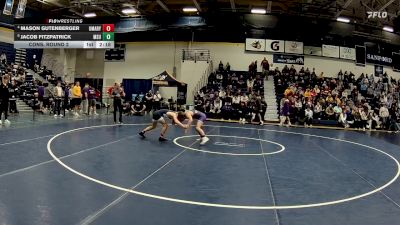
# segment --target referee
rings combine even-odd
[[[113,113],[114,119],[114,123],[117,123],[117,109],[119,112],[119,124],[123,123],[122,122],[122,112],[123,114],[122,98],[126,96],[125,95],[123,88],[121,87],[119,83],[115,83],[113,88],[112,89],[111,94],[111,98],[113,98],[114,111]]]

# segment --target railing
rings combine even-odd
[[[210,51],[206,49],[182,49],[182,61],[186,61],[184,60],[191,61],[207,61],[207,62],[211,61],[210,55]]]
[[[196,96],[198,91],[202,88],[207,85],[208,81],[208,78],[211,73],[214,72],[213,63],[211,59],[207,68],[204,72],[200,80],[195,86],[193,90],[193,97],[195,97]]]

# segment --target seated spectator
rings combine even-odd
[[[332,104],[328,104],[330,105],[325,109],[325,116],[326,114],[325,118],[329,120],[335,120],[335,115]]]
[[[249,100],[249,99],[246,93],[242,93],[242,95],[240,97],[240,101],[244,103],[246,106],[247,104]]]
[[[341,124],[344,128],[348,128],[349,126],[349,124],[347,120],[347,111],[341,111],[339,115],[338,120],[339,124]]]
[[[141,101],[140,100],[138,96],[137,96],[131,106],[131,114],[135,116],[143,116],[146,110],[146,105]]]
[[[304,115],[305,113],[304,126],[307,127],[312,127],[313,113],[313,111],[312,111],[310,106],[307,106],[305,110],[305,111]]]
[[[319,120],[323,117],[323,112],[322,114],[323,109],[321,104],[319,103],[321,102],[317,102],[317,103],[314,108],[314,117]]]
[[[218,96],[214,101],[213,107],[214,106],[213,112],[216,114],[217,114],[221,113],[221,109],[223,105],[221,104],[223,104],[222,101]]]
[[[335,102],[334,97],[333,99],[332,94],[328,93],[328,96],[327,96],[325,101],[329,104],[334,104]]]
[[[239,123],[245,124],[247,119],[248,119],[250,115],[251,117],[251,112],[250,110],[244,102],[241,102],[238,110],[239,118]]]
[[[338,118],[342,112],[343,111],[340,105],[335,105],[333,109],[335,116],[335,118]]]
[[[250,94],[253,90],[254,81],[252,77],[250,77],[247,81],[247,90]]]
[[[229,120],[234,119],[236,116],[235,110],[232,106],[232,103],[230,102],[226,102],[222,108],[221,107],[221,111],[222,119]]]
[[[239,108],[241,100],[241,98],[237,93],[233,96],[232,100],[232,104],[233,108],[237,109],[238,108]]]
[[[372,112],[370,115],[370,120],[368,121],[369,125],[369,129],[375,129],[380,128],[381,124],[381,122],[379,116],[376,112]]]

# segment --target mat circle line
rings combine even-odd
[[[201,206],[223,208],[258,210],[285,209],[292,209],[309,208],[325,206],[338,204],[355,200],[371,195],[380,191],[387,187],[396,181],[400,175],[400,164],[398,160],[391,155],[383,151],[376,148],[355,142],[339,139],[316,135],[305,134],[293,132],[279,131],[275,130],[252,128],[244,128],[246,129],[263,130],[275,132],[296,134],[300,135],[311,136],[335,140],[365,147],[381,153],[392,159],[397,164],[397,173],[392,179],[383,185],[369,192],[354,196],[338,200],[325,202],[297,205],[277,205],[273,206],[257,205],[236,205],[212,203],[186,200],[182,199],[168,197],[137,191],[112,184],[99,180],[84,174],[70,167],[60,160],[53,152],[51,145],[55,139],[63,135],[77,131],[104,127],[125,126],[132,126],[143,125],[141,124],[123,124],[119,125],[103,125],[84,127],[65,131],[55,135],[48,141],[47,146],[48,152],[54,160],[66,169],[75,174],[93,182],[121,191],[155,199],[178,203]],[[207,125],[210,127],[228,127],[226,126],[213,126]],[[238,128],[237,126],[232,128]]]
[[[219,135],[207,135],[207,137],[225,137],[232,138],[245,139],[271,143],[275,145],[281,146],[280,147],[280,149],[276,151],[272,152],[258,153],[233,153],[223,152],[213,151],[198,149],[186,146],[183,145],[178,143],[178,140],[185,138],[196,137],[198,137],[198,135],[186,135],[188,136],[183,136],[175,138],[173,141],[173,143],[180,147],[193,151],[206,153],[211,154],[225,155],[236,156],[254,156],[271,155],[280,153],[284,151],[285,147],[279,143],[267,140],[260,139],[248,137],[231,136]]]

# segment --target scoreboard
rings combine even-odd
[[[108,23],[98,24],[93,22],[89,23],[85,23],[83,19],[47,19],[42,23],[29,23],[29,21],[16,21],[14,31],[14,48],[32,49],[37,48],[69,48],[104,49],[114,48],[114,23]]]

